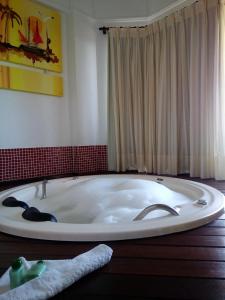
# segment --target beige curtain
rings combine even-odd
[[[214,80],[218,85],[214,97],[218,100],[215,103],[215,132],[214,130],[215,142],[214,148],[215,156],[215,177],[218,179],[225,179],[225,116],[225,58],[225,1],[221,0],[220,4],[219,17],[220,22],[219,25],[219,34],[218,38],[219,42],[219,48],[218,52],[219,60],[219,67],[218,65],[219,74],[217,78],[216,76]]]
[[[135,170],[152,173],[176,175],[182,173],[188,173],[192,176],[199,176],[203,178],[212,177],[225,180],[225,106],[224,102],[225,88],[221,88],[225,70],[221,67],[225,65],[225,40],[222,25],[224,21],[224,4],[220,4],[219,0],[201,0],[181,10],[172,15],[144,28],[111,28],[109,33],[109,169],[118,171]]]

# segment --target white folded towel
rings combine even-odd
[[[0,279],[0,300],[40,300],[52,297],[84,276],[93,271],[103,266],[109,262],[113,252],[111,248],[106,245],[101,244],[91,250],[80,255],[72,259],[62,260],[44,260],[46,264],[46,271],[41,276],[31,280],[16,288],[10,290],[9,269],[6,271]],[[33,262],[29,262],[24,258],[22,258],[26,269],[30,268]]]

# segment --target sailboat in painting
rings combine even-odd
[[[0,35],[0,52],[12,51],[17,52],[23,53],[27,58],[32,60],[33,64],[37,61],[41,61],[45,60],[47,62],[58,63],[59,61],[58,57],[55,55],[50,47],[51,41],[49,37],[47,28],[47,24],[45,24],[46,31],[42,37],[42,31],[44,23],[45,22],[50,19],[55,19],[52,17],[45,17],[44,21],[40,18],[35,16],[29,16],[27,22],[27,32],[22,32],[22,27],[18,31],[18,38],[20,42],[20,46],[15,46],[9,43],[7,39],[8,37],[8,27],[10,22],[12,29],[14,29],[14,21],[16,21],[18,25],[22,25],[22,20],[18,13],[8,6],[0,3],[0,22],[5,21],[4,26],[5,24],[4,36]],[[38,12],[40,15],[41,17],[41,12]],[[23,23],[23,30],[25,27]]]
[[[52,61],[50,62],[56,63],[58,62],[58,58],[54,55],[50,47],[51,40],[49,39],[47,28],[45,34],[45,39],[41,36],[40,29],[42,26],[42,22],[39,18],[34,16],[30,16],[27,21],[28,25],[28,31],[27,36],[22,32],[19,29],[18,32],[19,38],[21,43],[20,48],[32,55],[38,60],[39,57],[44,58],[47,62]],[[45,48],[39,47],[39,45],[44,44],[44,39],[45,41]]]

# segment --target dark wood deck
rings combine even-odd
[[[100,299],[117,299],[184,300],[225,300],[225,214],[206,226],[185,232],[161,237],[115,242],[104,242],[115,250],[111,262],[103,268],[85,277],[53,298],[57,300],[62,299]],[[24,256],[28,259],[56,259],[71,258],[90,249],[100,243],[68,242],[59,242],[20,238],[1,233],[0,238],[0,274],[4,272],[15,258],[19,256]],[[213,180],[202,180],[200,181],[215,187],[225,193],[225,182],[217,182]]]

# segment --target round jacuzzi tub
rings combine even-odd
[[[207,185],[188,180],[166,177],[143,175],[98,175],[96,176],[84,176],[73,178],[65,178],[34,183],[7,190],[0,193],[1,208],[0,213],[0,231],[14,235],[31,238],[51,240],[74,241],[99,241],[133,239],[163,235],[190,229],[209,223],[223,213],[224,207],[224,196],[221,192]],[[48,214],[54,217],[52,221],[35,221],[23,218],[31,207],[43,214]],[[12,198],[21,203],[25,203],[24,207],[12,207],[4,206],[4,200]]]

